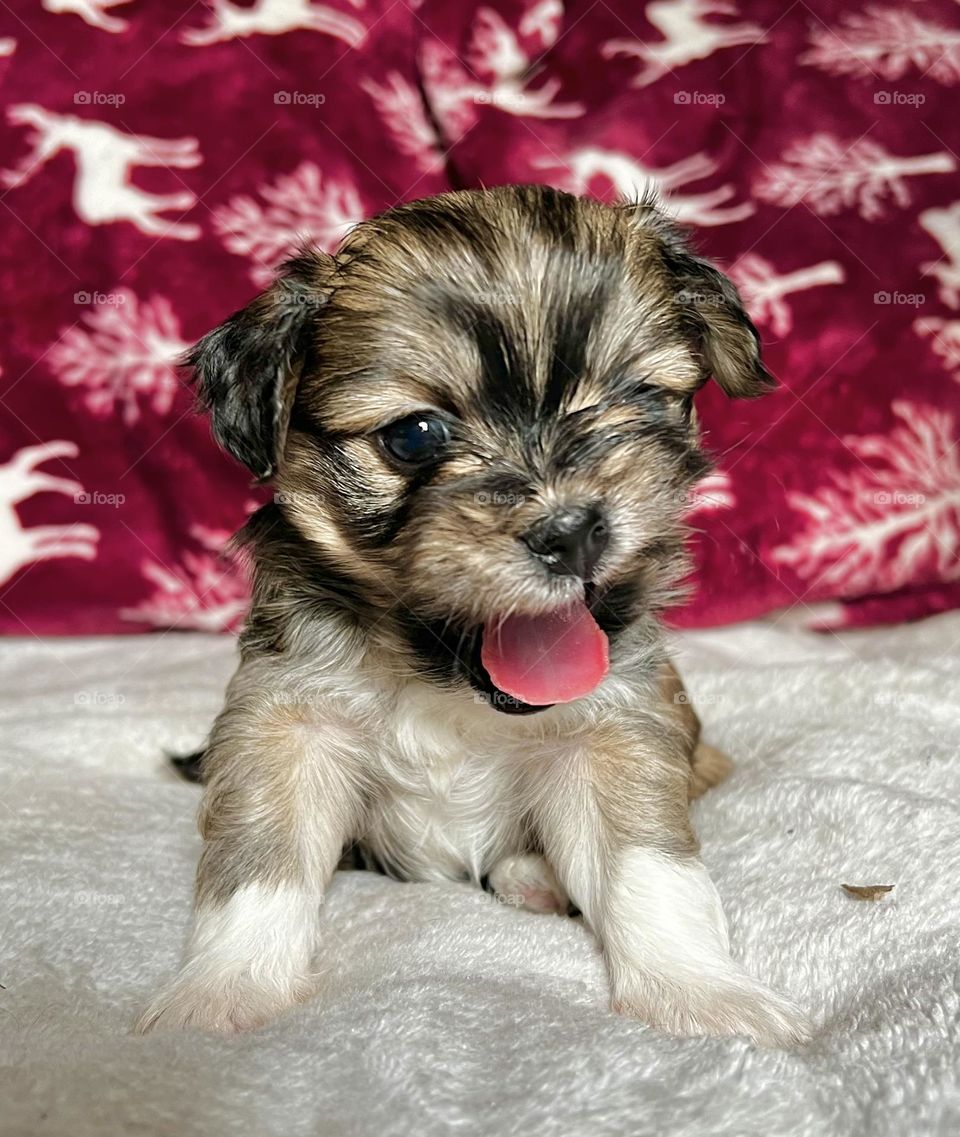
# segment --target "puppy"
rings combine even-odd
[[[728,760],[699,741],[699,724],[665,655],[657,618],[685,573],[683,514],[691,487],[709,468],[698,444],[693,395],[711,375],[730,396],[757,397],[772,383],[759,358],[758,338],[730,281],[695,255],[653,199],[611,207],[538,185],[452,193],[403,205],[355,227],[335,257],[310,249],[285,264],[275,285],[201,341],[190,358],[219,443],[276,492],[242,531],[255,568],[253,605],[241,641],[241,660],[203,757],[204,793],[194,926],[180,975],[141,1016],[139,1030],[165,1025],[231,1031],[256,1027],[312,994],[322,897],[345,847],[359,842],[389,873],[408,880],[480,880],[543,911],[578,906],[604,951],[614,1009],[672,1034],[742,1035],[760,1044],[791,1047],[808,1037],[808,1025],[794,1006],[753,979],[730,957],[725,921],[688,818],[688,798],[724,776]]]

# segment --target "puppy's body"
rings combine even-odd
[[[140,1020],[229,1030],[254,1026],[310,994],[322,895],[345,844],[361,841],[387,870],[408,880],[491,878],[492,886],[549,911],[575,903],[604,946],[615,1007],[673,1032],[745,1035],[775,1045],[799,1041],[807,1029],[794,1007],[747,976],[730,958],[717,896],[699,861],[686,803],[726,771],[724,757],[698,743],[699,725],[666,658],[656,620],[684,571],[682,520],[687,492],[708,467],[698,447],[691,396],[710,373],[732,394],[759,394],[768,379],[759,361],[756,336],[729,281],[695,257],[651,202],[612,208],[539,187],[508,187],[412,203],[357,227],[335,259],[307,252],[286,267],[278,285],[199,344],[194,360],[220,442],[278,490],[244,534],[255,564],[254,603],[241,643],[242,659],[204,756],[203,854],[198,872],[196,923],[181,975]],[[586,648],[565,652],[543,638],[561,612],[586,636]],[[568,703],[556,677],[572,660],[575,694]],[[610,665],[601,682],[591,669],[601,640]]]

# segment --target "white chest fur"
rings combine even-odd
[[[418,684],[407,688],[398,699],[389,735],[382,739],[378,783],[364,842],[393,870],[410,879],[479,879],[501,856],[520,850],[522,825],[518,778],[526,750],[503,717],[488,707],[468,703],[452,708],[452,699]]]

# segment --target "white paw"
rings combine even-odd
[[[490,888],[501,902],[545,914],[565,914],[569,907],[569,898],[543,855],[530,853],[504,857],[491,871],[488,879]]]
[[[316,989],[316,982],[310,975],[284,980],[255,980],[248,971],[211,976],[209,972],[192,971],[188,966],[172,984],[158,995],[138,1019],[134,1030],[142,1035],[154,1029],[197,1029],[215,1033],[229,1034],[252,1030],[264,1025],[291,1007],[310,998]]]
[[[670,979],[643,975],[634,975],[614,982],[613,1009],[618,1013],[637,1018],[667,1034],[686,1036],[741,1036],[760,1046],[793,1050],[809,1042],[813,1033],[812,1024],[793,1003],[744,974],[739,976]]]

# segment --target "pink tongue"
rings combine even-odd
[[[569,702],[590,693],[606,675],[608,668],[608,640],[582,601],[567,608],[540,616],[515,616],[484,626],[480,658],[494,684],[501,690],[531,705],[545,705]]]

